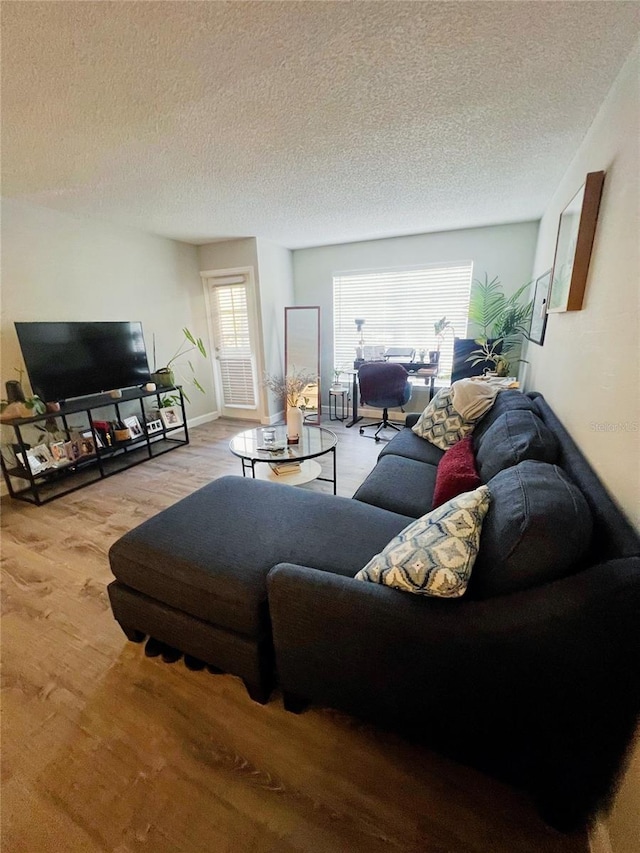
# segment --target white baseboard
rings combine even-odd
[[[590,853],[613,853],[610,840],[609,832],[604,819],[598,818],[589,831],[588,836]]]
[[[187,421],[188,428],[192,428],[200,425],[206,423],[219,419],[220,415],[218,411],[212,412],[193,418],[188,418]]]
[[[276,424],[283,423],[285,420],[285,414],[284,410],[280,410],[274,414],[261,417],[260,422],[261,425],[270,426]]]

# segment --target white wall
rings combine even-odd
[[[638,55],[637,50],[626,64],[603,105],[541,221],[535,264],[536,275],[552,265],[559,215],[590,171],[605,170],[606,174],[584,302],[583,310],[549,315],[544,346],[529,345],[527,354],[530,364],[527,384],[543,393],[624,511],[640,529],[640,452],[639,299],[640,292],[639,209]]]
[[[282,374],[284,361],[284,306],[293,304],[293,280],[291,252],[287,249],[262,239],[252,238],[244,238],[236,240],[220,241],[198,247],[200,270],[230,269],[249,266],[253,267],[256,292],[257,330],[257,351],[256,355],[258,378],[261,383],[264,371],[273,375]],[[265,423],[272,422],[283,416],[282,405],[264,386],[260,384],[258,412],[247,413],[248,418],[258,418]],[[240,410],[237,417],[243,417]]]
[[[183,326],[206,339],[206,324],[202,287],[198,271],[197,250],[193,246],[92,220],[83,219],[16,201],[2,199],[2,296],[1,329],[2,381],[16,377],[13,368],[23,364],[13,321],[142,320],[151,369],[152,332],[155,336],[159,368],[171,357],[181,343]],[[192,403],[187,408],[189,419],[209,419],[216,409],[211,368],[205,361],[194,359],[197,375],[206,392],[204,396],[194,389],[187,389]]]
[[[639,240],[640,170],[639,97],[640,53],[637,47],[623,68],[555,194],[541,222],[535,264],[536,275],[552,265],[559,214],[590,171],[606,170],[606,175],[583,310],[549,315],[544,347],[529,344],[527,358],[531,361],[528,384],[544,394],[627,516],[640,528],[640,434],[639,317],[640,279]],[[634,853],[640,848],[640,742],[636,743],[633,757],[608,821],[613,853]]]
[[[294,305],[292,254],[290,250],[259,238],[257,244],[259,274],[260,305],[263,337],[264,361],[264,370],[271,375],[282,375],[284,368],[284,307]],[[266,392],[267,396],[265,403],[269,418],[285,417],[281,401],[276,399],[270,392]]]
[[[253,266],[257,271],[258,261],[256,238],[250,237],[216,242],[199,246],[197,250],[200,271]]]
[[[321,361],[322,387],[328,389],[333,378],[333,274],[353,270],[378,269],[466,260],[473,260],[473,277],[499,276],[508,295],[531,279],[538,225],[537,221],[514,224],[417,235],[299,250],[293,251],[294,283],[296,304],[321,305],[322,357]],[[356,335],[354,326],[354,357]]]
[[[203,272],[249,268],[253,269],[254,292],[249,296],[250,326],[250,333],[257,342],[255,355],[257,372],[259,377],[263,370],[263,338],[259,297],[259,283],[257,242],[255,237],[216,241],[216,242],[199,246],[198,251],[199,270]],[[246,409],[238,408],[234,411],[234,416],[240,419],[259,420],[265,417],[267,409],[267,400],[263,389],[258,393],[257,408]],[[210,348],[214,343],[207,332]],[[219,397],[222,389],[216,389]],[[221,411],[225,411],[222,404]]]

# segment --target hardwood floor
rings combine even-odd
[[[127,642],[111,615],[105,588],[110,579],[107,548],[125,531],[218,476],[240,473],[240,462],[228,452],[228,439],[244,426],[222,420],[193,429],[191,445],[39,508],[2,499],[2,749],[2,849],[4,853],[83,853],[107,851],[111,853],[251,853],[301,851],[313,853],[419,853],[542,853],[587,851],[583,835],[564,837],[543,826],[525,797],[491,779],[335,711],[314,708],[297,717],[284,711],[278,694],[264,708],[250,701],[239,679],[187,670],[182,662],[171,665],[144,656],[143,647]],[[381,446],[336,423],[323,423],[338,433],[338,493],[349,497],[374,464]],[[332,486],[315,482],[303,487],[330,492]]]

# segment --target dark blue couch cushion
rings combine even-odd
[[[377,465],[354,494],[354,499],[405,516],[419,518],[431,510],[437,470],[435,466],[401,456],[387,455],[378,460]]]
[[[499,392],[492,407],[488,411],[477,423],[473,431],[474,443],[477,452],[477,446],[483,435],[498,418],[507,411],[518,410],[535,411],[535,405],[531,399],[518,390],[512,389],[506,389]]]
[[[488,598],[521,590],[564,577],[583,567],[581,561],[589,549],[592,531],[592,516],[584,496],[559,467],[542,462],[528,460],[497,474],[488,484],[493,500],[484,521],[479,552],[471,578],[470,593],[474,598]]]
[[[558,441],[549,428],[531,410],[513,409],[505,412],[496,419],[475,443],[476,459],[478,469],[482,482],[486,483],[501,471],[511,467],[525,460],[530,459],[551,463],[558,462]]]
[[[266,576],[272,567],[282,560],[330,572],[352,576],[413,520],[350,499],[331,496],[250,478],[227,476],[218,479],[156,515],[120,538],[110,549],[111,570],[117,579],[131,588],[165,604],[223,628],[252,636],[265,630],[266,596]]]
[[[430,442],[414,433],[411,428],[405,427],[381,450],[380,457],[391,455],[401,456],[418,461],[428,463],[437,467],[445,451],[437,447]]]

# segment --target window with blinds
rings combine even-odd
[[[453,337],[466,337],[468,312],[473,263],[469,262],[432,265],[417,268],[340,274],[334,276],[334,366],[345,368],[352,366],[359,338],[354,318],[364,318],[363,336],[366,346],[411,347],[418,353],[423,349],[427,351],[438,348],[433,325],[444,316],[451,322],[453,334],[447,329],[440,348],[440,374],[450,374],[453,357]]]
[[[225,406],[256,407],[256,386],[249,325],[248,292],[246,283],[226,284],[212,283],[210,289],[214,338],[221,385],[221,390]]]

